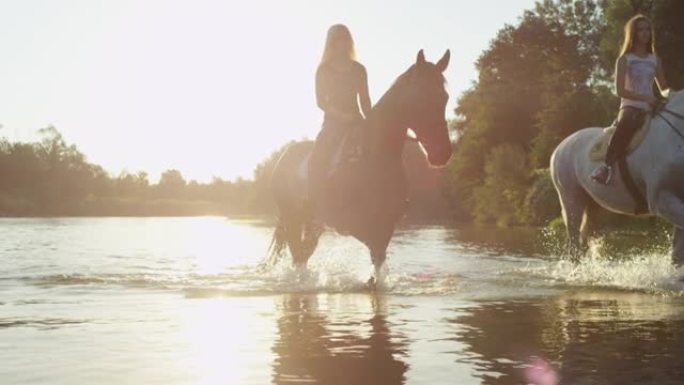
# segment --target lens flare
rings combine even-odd
[[[557,385],[559,382],[559,376],[553,367],[546,361],[540,358],[534,358],[529,364],[527,368],[525,368],[525,379],[529,385]]]

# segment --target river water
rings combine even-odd
[[[352,238],[325,233],[306,273],[293,271],[286,260],[267,272],[259,268],[273,232],[273,223],[257,220],[200,217],[192,218],[98,218],[0,219],[0,384],[10,384],[526,384],[526,373],[543,374],[542,366],[562,384],[677,384],[684,380],[684,286],[666,254],[644,252],[610,259],[597,251],[576,266],[550,253],[538,230],[420,225],[401,227],[390,245],[387,276],[380,290],[371,293],[365,286],[371,270],[368,252]]]

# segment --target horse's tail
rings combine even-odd
[[[273,233],[270,245],[267,252],[267,256],[263,267],[273,267],[280,259],[283,255],[287,244],[286,231],[285,224],[282,218],[278,218],[278,221]]]

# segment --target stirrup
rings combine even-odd
[[[596,182],[601,184],[608,185],[612,178],[612,167],[604,164],[595,169],[590,176],[591,179]],[[604,177],[603,175],[607,173]]]

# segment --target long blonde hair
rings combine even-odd
[[[637,14],[627,21],[624,28],[624,40],[620,52],[620,56],[633,51],[634,46],[634,42],[636,38],[636,27],[638,22],[645,21],[649,24],[650,32],[650,40],[646,47],[649,53],[655,53],[655,44],[653,24],[652,24],[651,20],[642,14]]]
[[[328,30],[323,55],[321,60],[321,64],[329,62],[332,60],[343,59],[355,60],[356,56],[353,39],[349,30],[344,24],[334,24]]]

